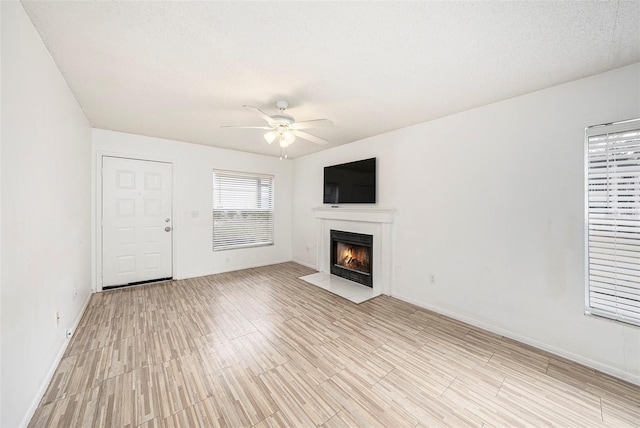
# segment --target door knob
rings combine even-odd
[[[172,231],[171,230],[171,227],[167,226],[166,228],[165,226],[165,231],[168,232]]]

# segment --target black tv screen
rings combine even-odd
[[[328,204],[358,203],[369,204],[376,203],[376,158],[372,158],[353,162],[324,167],[324,192],[323,203]]]

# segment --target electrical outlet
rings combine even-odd
[[[429,276],[430,284],[436,284],[436,281],[435,274],[430,274]]]
[[[199,218],[199,211],[195,210],[193,211],[191,211],[191,217],[194,218]]]

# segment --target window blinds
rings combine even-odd
[[[235,248],[273,244],[273,208],[274,204],[273,193],[273,176],[214,170],[213,175],[213,251]]]
[[[586,267],[587,273],[586,312],[634,324],[640,325],[640,119],[586,129],[586,173],[587,195],[586,202],[587,230]]]

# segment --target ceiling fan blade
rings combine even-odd
[[[309,141],[316,144],[323,145],[327,144],[330,142],[329,141],[319,137],[309,134],[305,132],[294,130],[293,133],[298,137]]]
[[[296,129],[305,129],[314,128],[329,127],[333,126],[333,122],[328,119],[314,119],[316,120],[311,120],[295,122],[292,126]]]
[[[249,108],[266,121],[270,124],[274,123],[274,120],[268,115],[261,110],[259,108],[247,105],[242,106],[248,108]]]
[[[254,126],[221,126],[221,128],[225,128],[244,129],[258,129],[269,130],[273,129],[272,127],[262,126],[264,127]]]

